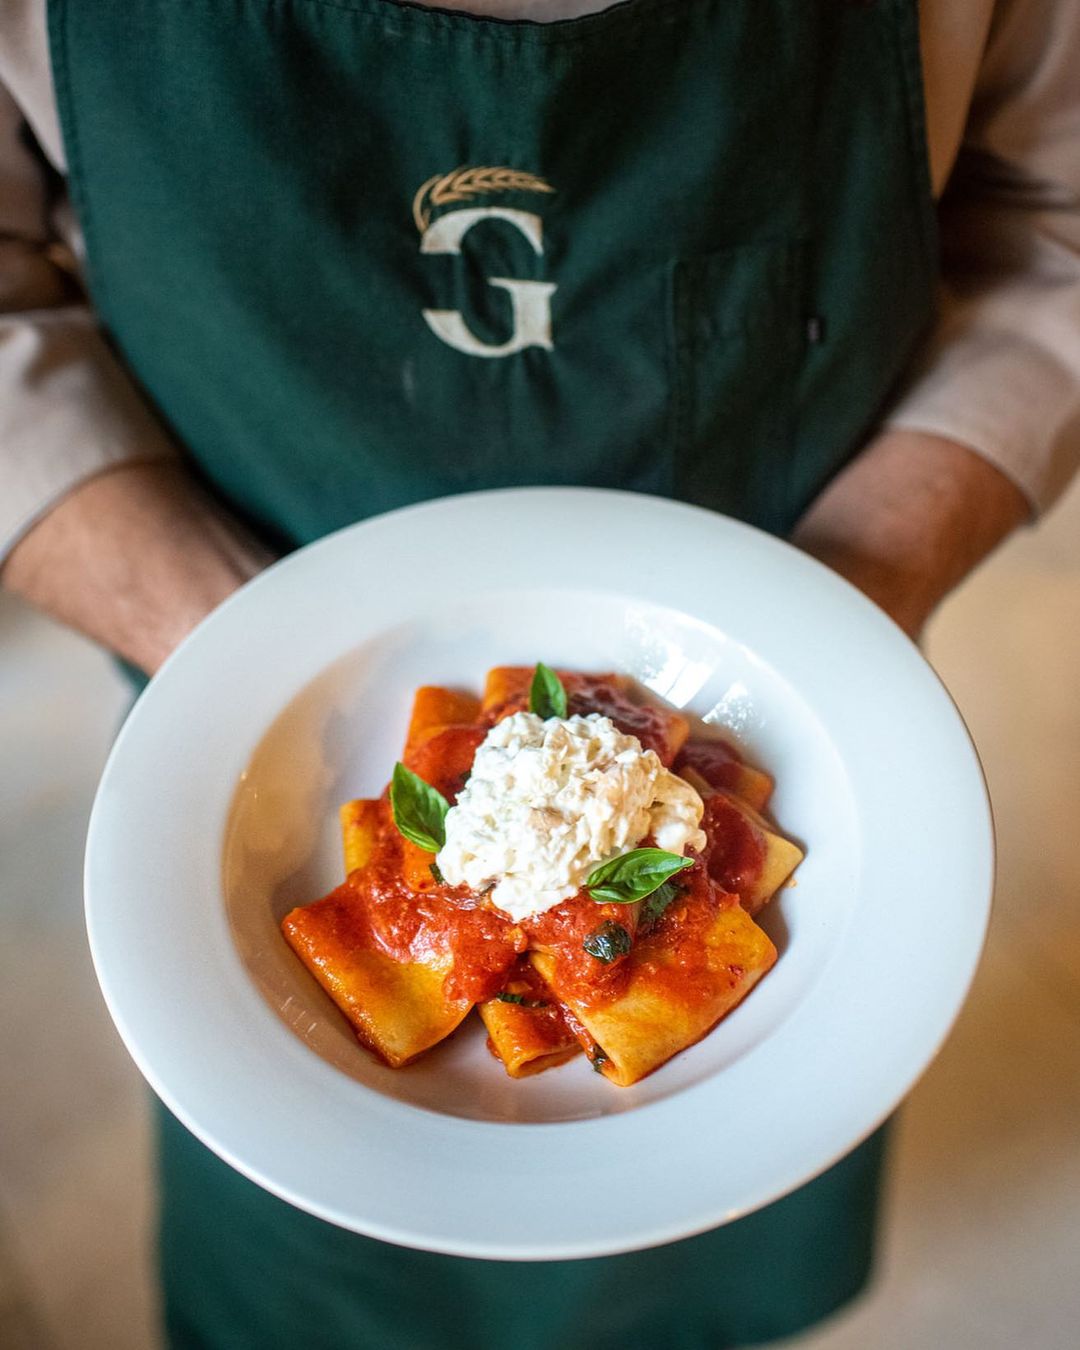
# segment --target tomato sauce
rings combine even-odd
[[[523,931],[484,905],[483,897],[463,887],[434,884],[420,891],[408,887],[402,874],[402,840],[393,824],[389,804],[385,802],[371,859],[331,895],[316,903],[334,914],[334,931],[344,945],[379,950],[397,961],[405,962],[452,956],[453,965],[445,980],[446,997],[479,1002],[498,991],[526,941]]]
[[[701,825],[709,840],[703,852],[709,875],[726,892],[740,893],[749,889],[761,877],[766,854],[764,834],[723,793],[719,792],[707,799]]]
[[[581,1046],[588,1060],[593,1067],[595,1071],[600,1071],[603,1065],[608,1062],[608,1057],[600,1045],[584,1025],[577,1019],[569,1008],[563,1008],[563,1014],[567,1027]]]
[[[488,727],[478,724],[449,725],[423,741],[406,756],[405,765],[430,785],[436,788],[453,804],[470,774],[477,749],[487,733]]]
[[[672,761],[671,731],[674,715],[670,712],[651,705],[635,702],[623,688],[610,677],[585,675],[568,676],[566,682],[570,715],[597,713],[608,717],[622,733],[636,737],[645,749],[652,749],[667,768]]]
[[[600,714],[609,718],[623,734],[636,736],[644,748],[654,750],[665,766],[670,767],[678,748],[685,736],[685,720],[671,711],[636,701],[619,677],[611,674],[592,675],[559,670],[558,675],[567,693],[568,715]],[[487,721],[491,725],[514,713],[528,709],[528,684],[525,680],[521,690],[488,711]]]
[[[616,995],[626,984],[625,954],[606,963],[585,950],[584,940],[606,922],[621,925],[633,940],[637,930],[640,906],[636,904],[597,903],[587,894],[582,892],[545,912],[521,922],[532,947],[551,954],[555,958],[557,987],[571,997],[585,1000],[595,994],[605,998]]]
[[[519,1046],[526,1046],[532,1058],[554,1052],[567,1045],[573,1034],[567,1021],[564,1008],[543,982],[526,957],[517,960],[499,993],[511,994],[524,1002],[508,1001],[504,1010],[511,1010],[508,1016],[503,1018],[504,1027],[512,1027]],[[497,1058],[502,1059],[489,1035],[487,1042],[488,1049]]]
[[[687,769],[693,769],[713,788],[734,788],[738,784],[743,761],[738,753],[724,742],[717,740],[704,741],[691,741],[682,748],[675,762],[675,772],[681,774]]]
[[[711,878],[704,865],[700,863],[679,876],[682,893],[668,908],[653,928],[634,948],[634,970],[648,975],[648,986],[673,1005],[688,1006],[715,998],[715,971],[706,937],[718,910],[738,905],[737,895],[727,893]],[[742,974],[732,970],[733,977]]]

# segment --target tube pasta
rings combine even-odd
[[[392,1067],[401,1068],[450,1034],[462,1022],[472,1005],[468,1000],[447,998],[444,980],[453,960],[449,955],[433,956],[427,961],[400,962],[364,942],[356,941],[353,894],[348,884],[317,903],[291,912],[282,926],[290,945],[349,1021],[360,1041]]]
[[[577,1038],[567,1023],[560,1003],[527,960],[521,960],[499,995],[478,1005],[478,1011],[488,1033],[490,1047],[513,1078],[530,1076],[566,1062],[580,1053],[581,1047]]]
[[[622,991],[610,1001],[586,1003],[560,989],[557,963],[550,953],[535,951],[529,957],[541,976],[559,993],[584,1034],[579,1036],[596,1069],[619,1086],[630,1086],[711,1031],[718,1021],[737,1005],[777,960],[774,944],[732,897],[731,902],[718,910],[702,934],[703,961],[692,982],[681,986],[672,976],[676,955],[672,944],[644,939],[627,957],[628,977]]]

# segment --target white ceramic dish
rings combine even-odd
[[[914,646],[857,591],[780,541],[702,510],[637,495],[568,488],[470,494],[390,514],[342,531],[286,559],[237,594],[190,637],[140,698],[108,761],[90,824],[86,872],[88,923],[95,964],[110,1010],[133,1057],[166,1104],[217,1153],[269,1190],[330,1221],[390,1241],[461,1255],[511,1259],[582,1257],[635,1249],[700,1232],[770,1202],[823,1170],[884,1120],[934,1056],[960,1007],[982,946],[992,887],[992,823],[977,758],[955,707]],[[358,1046],[339,1014],[284,944],[276,924],[287,909],[322,895],[342,879],[335,807],[347,797],[378,794],[400,752],[412,691],[423,682],[478,688],[489,665],[537,661],[579,669],[624,669],[657,694],[729,730],[778,783],[771,811],[784,830],[808,848],[796,886],[781,893],[764,920],[782,952],[775,970],[711,1035],[632,1089],[617,1089],[578,1061],[525,1081],[510,1081],[469,1028],[405,1071],[385,1069]],[[594,1188],[609,1158],[648,1157],[629,1187]],[[529,1224],[508,1196],[528,1193]]]

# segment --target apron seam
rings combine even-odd
[[[716,7],[718,0],[642,0],[623,0],[595,13],[549,22],[525,19],[506,19],[484,14],[473,14],[400,0],[256,0],[268,9],[323,9],[355,15],[359,19],[380,23],[386,32],[405,38],[417,38],[425,28],[498,44],[541,47],[577,44],[607,37],[610,32],[633,33],[651,21],[671,27],[689,18],[694,12]]]
[[[893,25],[894,40],[898,44],[901,68],[903,73],[908,116],[905,120],[912,173],[918,198],[915,211],[928,276],[936,281],[939,270],[937,215],[933,189],[927,133],[925,91],[918,21],[918,0],[894,0],[897,10],[897,21]]]

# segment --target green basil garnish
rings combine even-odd
[[[595,1045],[594,1053],[588,1058],[594,1071],[600,1073],[605,1065],[609,1063],[609,1057],[599,1045]]]
[[[568,706],[566,692],[556,673],[542,662],[537,664],[530,687],[528,710],[545,720],[552,717],[566,718]]]
[[[390,790],[390,800],[396,829],[407,839],[428,852],[437,853],[445,844],[445,816],[450,808],[448,802],[439,792],[399,762],[394,767]]]
[[[684,888],[676,884],[674,880],[669,879],[661,884],[644,902],[640,915],[640,922],[643,926],[654,923],[663,915],[674,900],[683,892]]]
[[[678,872],[692,865],[693,859],[655,848],[640,848],[619,856],[597,867],[586,880],[585,888],[597,903],[632,903],[645,899]]]
[[[622,925],[606,919],[600,926],[585,937],[582,944],[585,952],[605,964],[609,964],[618,957],[626,955],[631,950],[632,939],[628,930]]]
[[[547,1007],[549,1003],[545,1000],[530,999],[523,995],[507,991],[501,991],[495,997],[500,1001],[518,1005],[531,1009]]]
[[[445,879],[436,862],[433,862],[428,866],[433,879],[439,885],[445,885]]]

